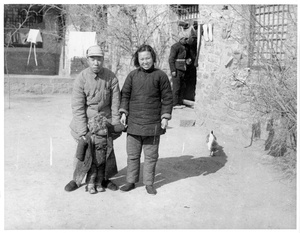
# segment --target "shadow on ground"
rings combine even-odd
[[[195,157],[192,155],[184,155],[176,157],[160,158],[158,161],[156,168],[155,187],[158,188],[162,187],[164,185],[184,179],[201,175],[206,176],[217,172],[223,167],[224,167],[227,161],[227,157],[222,148],[221,147],[214,157]],[[125,167],[117,174],[114,180],[119,186],[121,186],[126,183],[126,173],[127,167]],[[136,187],[143,186],[143,163],[141,164],[140,179],[136,186]]]

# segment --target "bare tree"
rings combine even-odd
[[[150,44],[156,51],[158,59],[157,66],[161,68],[164,67],[165,56],[171,39],[169,31],[170,30],[169,23],[170,23],[169,16],[170,12],[167,5],[114,5],[110,6],[108,26],[108,34],[111,39],[109,42],[113,48],[117,48],[117,53],[126,57],[132,57],[137,48],[138,47],[143,44]],[[120,62],[121,57],[117,56],[115,61],[119,64],[116,70],[121,69]]]
[[[70,17],[70,21],[76,30],[81,31],[97,31],[98,43],[107,49],[109,49],[113,71],[117,74],[120,70],[130,66],[130,60],[137,47],[143,44],[148,43],[152,45],[156,51],[159,58],[157,65],[159,66],[163,66],[166,51],[169,45],[170,38],[169,27],[168,28],[170,11],[167,5],[132,5],[128,4],[124,5],[72,5],[72,10],[68,13]]]

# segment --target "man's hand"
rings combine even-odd
[[[191,58],[187,58],[189,59],[186,59],[186,64],[189,65],[192,63],[192,59]]]
[[[172,76],[176,77],[174,76],[176,76],[176,72],[174,71],[175,72],[171,72]]]
[[[161,127],[162,129],[166,129],[168,125],[168,119],[164,118],[161,120]]]
[[[73,139],[77,142],[75,143],[79,143],[79,140],[82,139],[86,141],[86,137],[85,136],[80,136],[78,139],[76,138]]]

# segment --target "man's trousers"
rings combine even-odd
[[[173,102],[173,106],[180,105],[184,104],[183,103],[184,95],[186,87],[186,75],[184,71],[177,70],[176,72],[176,76],[172,78],[172,84]]]

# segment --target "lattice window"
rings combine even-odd
[[[251,66],[260,66],[263,64],[275,62],[283,62],[285,58],[285,45],[287,37],[287,31],[288,23],[287,19],[289,11],[289,5],[255,5],[251,7],[251,43]]]
[[[199,17],[199,5],[185,5],[187,4],[176,5],[172,4],[174,5],[170,5],[177,13],[178,14],[180,19],[182,20],[187,19],[194,19]]]
[[[30,45],[26,40],[28,32],[29,32],[30,28],[34,29],[37,24],[43,23],[43,12],[41,11],[42,7],[40,6],[31,6],[28,4],[11,4],[9,5],[5,5],[4,10],[4,40],[5,46],[22,47],[29,47]],[[42,43],[38,42],[36,47],[42,47]]]

